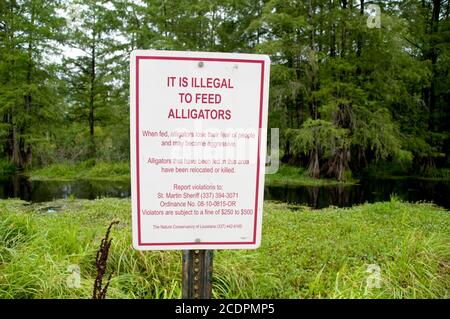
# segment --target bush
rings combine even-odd
[[[51,180],[49,179],[58,180],[83,179],[128,179],[130,173],[129,162],[107,163],[109,162],[95,162],[95,160],[89,160],[73,164],[66,162],[64,163],[54,164],[38,169],[32,170],[30,173],[32,179],[37,180]]]
[[[0,176],[5,176],[10,175],[16,172],[16,168],[14,164],[9,160],[5,159],[0,159]]]

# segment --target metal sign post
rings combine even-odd
[[[182,299],[210,299],[212,291],[212,281],[213,259],[213,250],[183,250],[182,271]]]

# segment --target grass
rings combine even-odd
[[[93,164],[89,161],[75,163],[77,164],[63,163],[52,164],[46,167],[35,169],[28,172],[28,174],[32,180],[40,180],[45,181],[49,180],[62,181],[66,181],[83,179],[98,180],[121,180],[125,181],[130,179],[130,166],[129,162],[110,163],[104,162],[97,162]],[[356,183],[357,181],[353,179],[341,182],[334,179],[330,179],[324,178],[316,179],[308,177],[305,168],[282,164],[277,173],[265,175],[265,185],[272,186],[283,185],[300,186],[322,186],[345,185],[351,185]]]
[[[450,212],[429,204],[412,204],[400,202],[394,198],[390,202],[362,205],[347,209],[330,208],[321,210],[311,210],[301,207],[294,211],[284,204],[265,202],[262,245],[258,250],[216,251],[214,261],[213,298],[450,298]],[[142,252],[131,249],[130,201],[126,199],[99,199],[94,201],[82,200],[60,200],[48,203],[31,205],[17,200],[0,200],[0,298],[90,298],[96,273],[94,263],[96,250],[111,220],[120,220],[120,224],[113,229],[109,266],[114,272],[107,298],[181,298],[181,251]],[[69,265],[79,265],[81,272],[81,287],[77,289],[67,287]],[[368,288],[367,283],[371,264],[380,269],[380,288]],[[55,213],[49,207],[60,211]]]
[[[450,168],[438,168],[431,171],[425,176],[418,176],[418,178],[427,179],[437,180],[441,180],[450,181]]]
[[[270,186],[282,186],[286,185],[293,186],[324,186],[347,185],[352,185],[357,183],[358,181],[350,178],[345,181],[339,181],[335,179],[326,178],[322,178],[316,179],[308,176],[305,168],[282,164],[279,169],[275,174],[265,174],[265,185]]]
[[[410,167],[406,165],[402,165],[395,162],[391,162],[383,161],[378,163],[370,165],[361,171],[362,175],[369,178],[388,179],[418,179],[436,181],[450,181],[450,168],[444,168],[446,167],[430,169],[427,173],[413,172]]]
[[[94,163],[90,161],[75,163],[77,164],[63,163],[54,164],[41,168],[32,170],[28,173],[32,180],[57,180],[61,181],[81,179],[102,180],[129,180],[130,176],[130,166],[129,162],[118,162],[114,163],[102,162],[98,162]]]

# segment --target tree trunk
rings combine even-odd
[[[313,20],[314,11],[313,10],[312,4],[312,0],[309,0],[308,5],[309,3],[308,12],[308,23],[311,29],[309,35],[310,49],[313,50],[315,49],[315,28]]]
[[[344,148],[339,148],[334,151],[334,153],[333,157],[329,160],[327,175],[334,177],[339,181],[341,181],[345,180],[345,172],[349,170],[349,166],[348,164],[350,160],[350,154],[347,148],[343,147]]]
[[[23,167],[22,163],[23,161],[22,160],[20,148],[20,134],[19,134],[17,126],[13,123],[12,136],[12,161],[16,167],[21,168]]]
[[[347,11],[346,13],[347,5],[347,0],[342,0],[343,17],[342,21],[341,40],[341,57],[344,57],[346,53],[346,41],[347,35],[346,22],[347,16],[346,18]]]
[[[357,57],[360,57],[362,52],[362,43],[363,37],[361,33],[358,34],[357,47],[357,51],[356,53]],[[364,0],[360,0],[360,15],[363,16],[364,16],[364,12],[365,4]]]
[[[93,37],[93,44],[91,50],[91,77],[90,82],[89,107],[89,130],[90,134],[89,145],[89,158],[95,158],[95,154],[96,152],[95,148],[94,131],[94,113],[95,91],[96,70],[96,66],[95,34],[94,32]]]
[[[303,122],[303,96],[297,92],[295,100],[296,102],[296,110],[297,124],[297,128],[301,127],[301,126]]]
[[[437,42],[434,36],[438,33],[439,27],[439,16],[441,8],[441,0],[433,0],[433,8],[431,26],[431,47],[429,55],[432,65],[432,76],[429,95],[429,110],[430,114],[429,121],[429,127],[431,130],[435,130],[434,112],[436,108],[436,67],[438,56]]]
[[[24,137],[24,133],[27,128],[27,123],[21,124],[20,126],[12,121],[13,128],[12,129],[12,161],[17,168],[23,169],[30,165],[32,160],[32,146],[28,144]],[[23,94],[23,104],[19,108],[18,112],[29,115],[32,109],[32,95],[31,91],[33,67],[34,36],[33,31],[35,20],[35,12],[34,7],[32,5],[30,15],[30,28],[28,32],[27,47],[27,59],[26,74],[25,78],[26,88]]]
[[[330,57],[335,57],[336,55],[336,27],[334,22],[332,21],[330,21],[331,25],[330,31],[329,46]],[[328,8],[329,12],[332,12],[334,8],[334,5],[333,0],[329,0],[328,3]]]
[[[313,178],[319,178],[320,176],[320,169],[319,156],[319,152],[317,147],[314,148],[314,149],[310,151],[310,157],[307,170],[308,171],[308,175]]]
[[[26,79],[28,88],[27,87],[27,92],[24,97],[25,107],[25,113],[30,113],[32,106],[32,95],[30,91],[30,88],[32,84],[33,60],[33,45],[34,41],[33,36],[33,29],[31,29],[29,33],[28,42],[28,54],[27,75]],[[22,163],[21,168],[25,168],[31,164],[32,158],[32,148],[31,144],[26,145],[26,141],[22,139],[22,145],[21,153]],[[32,7],[31,16],[31,25],[33,28],[34,24],[35,16],[34,7]]]

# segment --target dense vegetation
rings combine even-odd
[[[322,0],[292,1],[282,0],[160,0],[146,1],[119,0],[103,1],[81,0],[60,1],[52,0],[3,0],[0,6],[0,171],[45,166],[53,163],[86,161],[127,162],[129,157],[128,106],[128,56],[132,49],[158,49],[264,53],[271,56],[272,62],[269,125],[280,128],[282,161],[305,167],[310,177],[327,176],[345,180],[380,160],[402,165],[409,172],[432,174],[436,167],[449,167],[450,133],[450,19],[450,0],[382,0],[378,1]],[[375,5],[381,9],[378,15]]]
[[[394,197],[391,202],[362,205],[347,209],[329,208],[317,211],[299,207],[294,210],[283,204],[265,202],[262,245],[258,250],[215,251],[213,286],[213,298],[448,298],[450,289],[449,275],[450,271],[450,216],[447,211],[428,204],[411,204],[399,202]],[[179,298],[181,294],[181,252],[144,252],[130,249],[131,237],[129,212],[131,201],[123,199],[100,199],[95,201],[63,200],[42,204],[27,205],[17,200],[0,200],[0,298],[90,298],[96,273],[94,262],[97,248],[111,220],[120,220],[111,233],[113,239],[108,264],[108,273],[114,271],[108,293],[108,298]],[[79,267],[81,278],[79,288],[66,285],[72,265]],[[379,282],[371,282],[374,271],[379,273]]]
[[[354,183],[361,174],[379,176],[420,175],[424,178],[450,178],[450,0],[72,0],[0,0],[0,178],[18,171],[30,172],[33,179],[99,179],[129,180],[129,53],[135,49],[152,49],[258,53],[271,56],[269,127],[279,128],[282,165],[276,174],[266,176],[267,185],[346,185]],[[427,203],[406,204],[393,196],[390,202],[363,205],[345,209],[332,207],[313,211],[309,208],[270,202],[265,202],[262,247],[256,250],[216,251],[214,261],[213,298],[448,298],[450,289],[450,221],[448,211]],[[121,221],[114,229],[107,271],[114,271],[107,297],[128,298],[177,298],[181,296],[181,252],[144,252],[131,249],[130,199],[76,200],[72,194],[68,199],[39,204],[10,199],[0,201],[0,299],[25,297],[58,298],[90,297],[96,274],[94,261],[101,238],[112,220]],[[67,283],[73,265],[81,270],[81,287],[72,289]],[[366,285],[374,267],[378,268],[381,281],[376,288]],[[14,188],[19,189],[19,175],[14,175]]]

